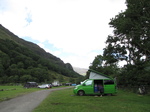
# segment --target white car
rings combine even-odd
[[[39,85],[38,88],[51,88],[52,87],[51,84],[41,84],[43,85]]]

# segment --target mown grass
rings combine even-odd
[[[10,99],[18,96],[21,95],[36,91],[40,91],[39,90],[38,88],[31,88],[27,89],[22,87],[24,86],[0,86],[0,101],[2,101]]]
[[[65,89],[67,90],[62,90],[53,92],[32,112],[150,112],[150,96],[148,95],[143,96],[136,94],[124,91],[119,90],[117,95],[113,96],[105,96],[101,97],[89,96],[79,96],[73,95],[72,89]]]
[[[0,102],[6,100],[8,100],[15,97],[29,93],[36,91],[39,91],[44,89],[36,88],[31,88],[27,89],[20,85],[21,86],[1,86],[0,84]],[[60,88],[58,87],[52,87],[55,88]],[[63,87],[65,86],[61,86],[59,87]]]

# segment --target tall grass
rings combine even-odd
[[[150,96],[141,96],[137,94],[132,93],[119,90],[117,95],[115,96],[105,96],[101,97],[89,96],[79,96],[73,95],[72,89],[65,89],[67,90],[62,90],[53,92],[39,105],[40,106],[34,109],[33,112],[150,112]]]

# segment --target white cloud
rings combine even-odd
[[[59,57],[61,53],[70,53],[72,54],[65,57],[60,57],[66,62],[70,62],[74,66],[85,67],[87,68],[96,55],[100,54],[105,45],[105,41],[108,35],[112,32],[108,24],[110,21],[110,19],[126,8],[125,5],[125,0],[102,0],[104,1],[98,0],[5,0],[1,0],[0,2],[5,4],[0,7],[1,11],[0,12],[0,23],[20,37],[24,37],[27,36],[39,41],[41,43],[47,41],[52,44],[57,48],[57,51],[51,51],[51,49],[47,49],[47,46],[42,46],[46,51],[50,51]],[[101,52],[92,52],[98,50]],[[71,55],[74,54],[74,56]]]

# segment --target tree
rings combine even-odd
[[[96,70],[96,68],[101,67],[104,60],[102,55],[97,55],[89,68],[92,69]]]
[[[10,59],[8,55],[0,50],[0,58],[1,62],[0,62],[3,66],[4,68],[8,68],[10,64]]]
[[[59,81],[62,82],[64,81],[64,79],[62,75],[59,75],[58,78]]]
[[[23,83],[24,82],[32,81],[33,80],[32,76],[28,75],[24,75],[23,76],[22,75],[20,79]]]
[[[4,74],[4,68],[2,64],[1,63],[1,59],[0,61],[0,76],[1,78]]]
[[[116,15],[115,18],[112,18],[110,23],[109,23],[111,27],[114,27],[114,35],[112,36],[108,36],[106,43],[108,44],[108,45],[105,50],[105,55],[111,55],[110,52],[113,53],[118,54],[123,56],[127,55],[129,64],[134,64],[137,62],[135,61],[140,61],[143,56],[147,57],[144,59],[147,60],[149,55],[150,55],[150,30],[149,32],[150,26],[150,1],[148,0],[127,0],[126,2],[127,6],[127,10],[124,12],[118,14],[120,15]]]
[[[109,76],[116,77],[118,73],[119,69],[116,64],[113,64],[113,63],[106,64],[106,59],[107,61],[107,63],[108,63],[108,59],[110,59],[106,57],[101,55],[97,55],[93,61],[90,67],[89,68],[104,74]],[[89,75],[89,74],[88,71],[86,76],[88,79]]]
[[[127,8],[124,12],[122,12],[115,16],[115,18],[112,18],[110,22],[110,26],[114,28],[114,35],[109,35],[106,41],[107,46],[104,50],[104,55],[108,64],[113,63],[115,63],[121,60],[125,60],[127,61],[127,65],[122,68],[122,70],[118,76],[120,85],[121,84],[128,85],[139,85],[143,83],[144,84],[149,84],[147,78],[150,78],[146,70],[150,71],[149,70],[149,69],[150,68],[146,69],[149,65],[150,47],[150,0],[126,0]]]
[[[75,83],[75,79],[70,77],[69,80],[70,83]]]

